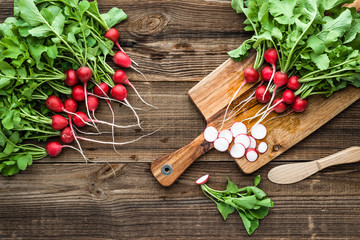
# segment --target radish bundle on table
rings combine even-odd
[[[0,101],[0,172],[5,176],[13,175],[26,168],[36,160],[49,156],[56,156],[60,154],[63,148],[70,148],[79,152],[88,161],[82,149],[80,141],[88,141],[96,143],[109,144],[115,146],[127,144],[134,142],[149,134],[144,135],[132,140],[124,142],[116,142],[114,134],[115,129],[134,128],[142,128],[137,112],[138,108],[132,106],[127,98],[128,90],[124,85],[128,85],[146,106],[154,107],[142,98],[123,70],[114,69],[107,64],[106,60],[108,56],[112,57],[116,65],[126,68],[131,67],[144,76],[139,70],[132,67],[132,63],[136,64],[124,51],[118,43],[119,33],[113,26],[126,19],[127,15],[120,8],[112,8],[107,13],[101,14],[98,9],[97,1],[74,1],[60,0],[48,1],[20,0],[14,2],[14,17],[9,17],[0,26],[0,95],[3,96]],[[115,114],[112,108],[112,102],[119,102],[132,110],[135,122],[119,124],[115,123]],[[83,134],[100,135],[99,125],[111,126],[112,141],[106,142],[87,137],[81,136]],[[107,122],[97,118],[95,113],[101,101],[105,102],[112,115],[112,122]],[[45,148],[33,143],[35,141],[49,141]],[[92,128],[92,132],[82,131],[78,129],[85,126]],[[50,139],[57,136],[64,144]],[[80,105],[86,108],[83,112],[77,109]],[[118,47],[119,51],[113,50],[114,44]],[[70,145],[74,140],[77,145]]]

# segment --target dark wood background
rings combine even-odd
[[[202,157],[186,171],[176,183],[168,188],[160,186],[150,173],[150,164],[154,159],[182,147],[204,130],[205,123],[187,95],[188,90],[228,58],[226,52],[236,47],[250,36],[242,30],[243,16],[237,14],[230,8],[230,1],[220,0],[190,0],[160,1],[100,0],[99,5],[104,12],[113,6],[122,7],[129,17],[125,22],[117,26],[121,34],[121,43],[128,52],[141,66],[149,81],[145,82],[137,73],[128,70],[128,75],[146,99],[160,108],[140,113],[147,133],[162,127],[159,132],[134,144],[117,148],[123,156],[116,154],[110,145],[82,143],[87,155],[93,162],[88,164],[74,151],[66,148],[58,158],[48,158],[38,161],[26,171],[13,177],[0,177],[0,239],[248,239],[239,216],[233,213],[225,223],[212,202],[205,197],[194,181],[205,173],[210,173],[209,186],[219,190],[225,188],[227,176],[241,187],[252,184],[254,177],[259,173],[263,180],[260,186],[271,198],[275,204],[268,217],[261,221],[259,229],[252,235],[252,239],[360,239],[360,163],[331,167],[297,184],[280,186],[272,183],[267,179],[268,170],[276,166],[287,163],[312,160],[326,156],[348,147],[360,144],[360,102],[358,101],[310,136],[258,171],[250,175],[244,175],[228,155],[214,150]],[[117,123],[132,121],[131,113],[124,107],[116,106]],[[12,14],[12,0],[0,0],[1,21]],[[116,133],[116,141],[123,141],[143,134],[138,131],[129,130]],[[106,105],[102,104],[97,114],[99,118],[111,121]],[[129,100],[136,106],[142,106],[130,89]],[[111,136],[106,134],[96,139],[111,141]],[[116,173],[115,178],[111,167]]]

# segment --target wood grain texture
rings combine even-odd
[[[213,150],[202,156],[169,188],[162,187],[151,174],[150,162],[189,143],[202,132],[206,124],[187,94],[188,90],[228,58],[226,52],[239,46],[250,35],[242,30],[244,17],[235,13],[231,8],[229,0],[148,0],[144,1],[122,0],[100,0],[99,5],[102,12],[115,6],[123,8],[130,18],[116,27],[121,31],[121,43],[138,63],[149,78],[149,82],[144,82],[140,76],[130,70],[126,72],[145,99],[157,106],[159,110],[140,113],[148,132],[163,126],[160,132],[135,144],[118,149],[124,156],[117,155],[110,145],[98,145],[82,142],[88,157],[95,161],[110,161],[116,173],[115,179],[108,164],[85,164],[79,154],[68,149],[64,150],[58,158],[48,158],[35,162],[28,170],[10,178],[0,178],[0,240],[39,239],[98,239],[285,239],[358,239],[360,206],[359,163],[330,167],[295,185],[275,185],[265,178],[269,170],[284,163],[299,162],[318,159],[351,146],[360,145],[360,102],[358,101],[299,143],[253,174],[244,175],[230,156]],[[248,237],[238,216],[232,214],[225,223],[213,203],[204,196],[194,181],[205,173],[210,173],[209,186],[219,190],[225,188],[227,176],[241,187],[251,184],[258,173],[263,179],[260,187],[276,202],[268,217],[262,221],[259,228],[252,237]],[[0,0],[0,21],[12,15],[12,0]],[[128,109],[116,105],[117,122],[132,120]],[[96,116],[102,119],[112,121],[106,103],[102,102]],[[132,138],[141,134],[133,130],[128,132],[117,131],[117,140],[121,142],[125,137]],[[129,91],[129,101],[140,108],[133,92]],[[106,134],[98,139],[110,141],[112,135]],[[164,15],[167,21],[165,26]]]

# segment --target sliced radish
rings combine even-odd
[[[235,145],[236,143],[240,143],[243,144],[245,148],[248,148],[249,147],[251,142],[250,143],[250,139],[248,135],[244,134],[240,134],[237,136],[236,137],[234,141]]]
[[[258,152],[260,153],[264,153],[268,150],[268,146],[266,142],[261,142],[258,146]]]
[[[233,137],[232,132],[228,129],[224,130],[223,130],[220,132],[218,137],[220,138],[221,137],[226,138],[229,143],[229,145],[232,141]]]
[[[262,124],[257,124],[253,126],[251,130],[251,135],[256,139],[261,139],[265,138],[266,134],[267,136],[267,131],[266,127]]]
[[[231,127],[230,129],[233,135],[233,137],[235,137],[240,134],[246,134],[247,132],[247,128],[245,124],[241,122],[235,122]]]
[[[249,148],[256,148],[257,143],[256,142],[255,138],[251,136],[249,136],[250,140],[250,144]]]
[[[196,182],[196,184],[200,185],[205,184],[208,180],[209,178],[209,174],[207,174],[199,178]]]
[[[237,143],[233,145],[230,151],[230,155],[234,158],[239,158],[243,157],[245,153],[245,149],[244,145],[240,143]]]
[[[204,132],[204,137],[206,141],[210,142],[214,142],[218,137],[218,132],[215,127],[210,126],[206,128]]]
[[[219,151],[221,152],[225,152],[228,148],[229,146],[229,141],[228,143],[227,139],[223,138],[219,138],[214,141],[214,148]]]
[[[250,148],[246,150],[245,156],[248,161],[253,162],[257,160],[259,155],[257,151],[255,150],[257,149]]]

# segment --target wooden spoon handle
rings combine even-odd
[[[154,176],[159,182],[162,186],[169,186],[176,181],[177,178],[200,156],[208,151],[213,148],[213,144],[210,143],[205,140],[203,133],[202,133],[189,144],[174,152],[170,154],[164,156],[152,162],[151,166],[151,170]]]
[[[335,165],[350,163],[354,163],[360,161],[360,147],[356,146],[352,147],[351,147],[339,152],[323,158],[316,161],[319,168],[319,170]]]

